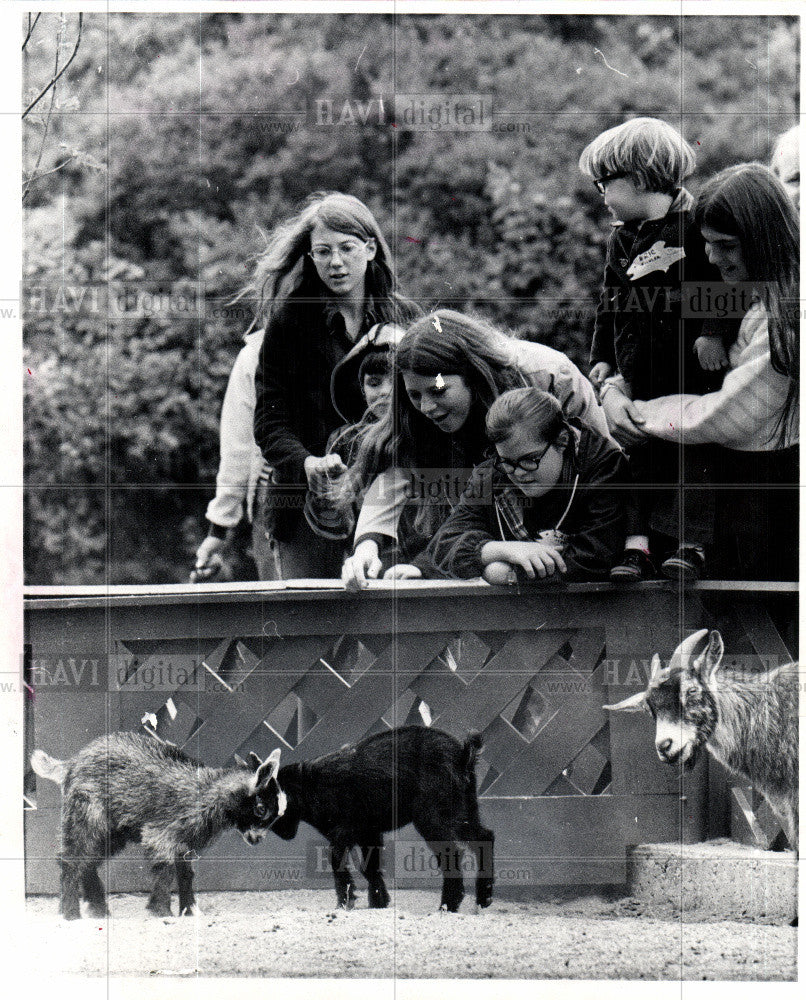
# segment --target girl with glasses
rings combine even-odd
[[[338,454],[325,454],[329,435],[345,422],[331,399],[331,378],[338,365],[377,324],[403,324],[416,316],[416,307],[398,292],[387,243],[373,214],[359,199],[339,192],[313,194],[297,214],[276,228],[259,260],[249,290],[257,299],[257,319],[266,329],[256,371],[255,439],[273,473],[270,503],[281,578],[338,576],[343,554],[342,544],[313,534],[302,515],[307,489],[323,493],[348,471]],[[352,397],[344,401],[350,422],[359,422],[366,406],[357,385],[352,386]]]
[[[490,583],[514,582],[518,570],[529,579],[579,580],[605,578],[623,529],[627,465],[621,450],[610,440],[575,419],[567,420],[557,399],[536,387],[509,390],[494,401],[485,419],[487,433],[496,452],[474,470],[464,494],[428,547],[427,555],[438,570],[451,577],[466,578],[482,575]]]

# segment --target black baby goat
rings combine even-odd
[[[361,852],[360,868],[369,885],[369,907],[382,908],[388,906],[389,896],[379,864],[384,833],[411,823],[435,853],[443,877],[441,908],[456,912],[464,896],[459,843],[467,844],[477,860],[476,903],[484,908],[492,902],[494,833],[480,823],[476,788],[475,761],[483,740],[475,733],[462,743],[442,731],[412,725],[384,732],[308,762],[289,764],[279,769],[276,781],[257,790],[274,833],[287,840],[294,838],[301,820],[310,824],[328,840],[338,906],[349,910],[355,898],[355,885],[347,863],[349,851],[357,845]],[[253,755],[253,765],[261,767],[259,759]]]
[[[275,783],[279,762],[278,750],[255,770],[243,767],[225,769],[205,767],[171,744],[163,744],[148,736],[122,732],[96,738],[69,761],[60,761],[37,749],[30,759],[36,774],[62,785],[61,913],[68,920],[80,918],[80,897],[86,898],[93,916],[108,915],[105,890],[98,873],[99,862],[123,849],[127,843],[142,841],[147,858],[152,862],[155,882],[147,907],[156,916],[171,915],[171,889],[174,870],[177,878],[180,916],[199,913],[193,890],[193,873],[190,859],[228,827],[237,827],[246,842],[254,845],[263,837],[270,822],[284,812],[284,800]],[[273,811],[269,817],[263,803],[270,795]]]

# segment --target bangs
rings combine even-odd
[[[633,119],[600,134],[584,149],[580,157],[579,166],[582,172],[595,179],[611,174],[626,174],[639,180],[645,189],[651,191],[665,191],[678,185],[694,170],[695,156],[691,147],[671,125],[659,119]]]
[[[440,350],[433,342],[422,346],[416,342],[398,348],[395,360],[395,368],[400,374],[409,373],[427,377],[435,377],[439,375],[458,375],[467,376],[467,365],[462,366],[457,364],[457,359]]]

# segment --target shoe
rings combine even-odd
[[[652,578],[657,575],[655,568],[650,558],[642,549],[625,549],[622,559],[610,569],[610,579],[614,581],[631,582]]]
[[[671,579],[685,583],[694,583],[703,576],[705,565],[705,557],[701,549],[691,546],[682,546],[671,556],[662,563],[661,569],[664,575]]]

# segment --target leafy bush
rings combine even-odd
[[[423,302],[476,310],[521,335],[551,343],[585,366],[608,225],[600,200],[575,166],[582,147],[600,131],[634,114],[657,114],[679,124],[699,151],[699,178],[739,160],[767,158],[775,135],[793,123],[798,112],[798,21],[790,17],[746,17],[247,14],[86,15],[81,50],[58,88],[58,107],[39,167],[46,172],[32,185],[25,218],[25,371],[26,571],[29,582],[146,582],[185,579],[212,491],[218,457],[217,420],[227,376],[251,317],[250,302],[231,305],[267,232],[315,188],[347,189],[370,204],[389,239],[404,290]],[[364,124],[317,126],[311,112],[317,100],[368,102],[398,93],[439,94],[491,94],[496,124],[510,131],[418,133],[372,118]],[[26,53],[26,92],[33,92],[52,55],[39,46]],[[115,298],[127,289],[170,301],[167,309],[132,311]],[[43,135],[42,119],[26,131],[26,163],[34,159]],[[81,153],[57,170],[63,149]],[[54,35],[57,15],[43,15],[43,25]],[[176,305],[183,296],[193,305],[188,313]]]

